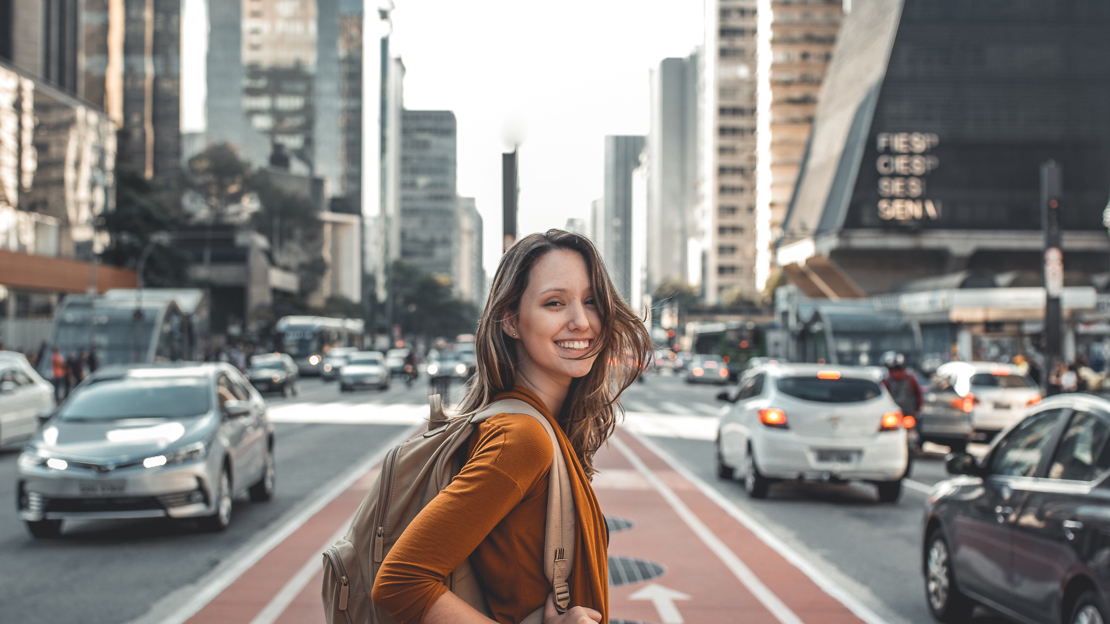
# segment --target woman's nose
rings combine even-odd
[[[580,303],[576,303],[569,306],[571,316],[568,325],[568,329],[583,329],[589,327],[589,321],[586,315],[586,310],[584,305]]]

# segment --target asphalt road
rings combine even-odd
[[[409,425],[278,423],[277,434],[278,486],[273,502],[256,504],[237,499],[231,527],[222,534],[201,533],[188,521],[132,521],[68,523],[63,536],[56,540],[34,540],[14,513],[15,467],[18,449],[0,450],[0,500],[10,501],[0,508],[0,622],[74,622],[127,623],[150,617],[207,575],[271,533],[349,469],[378,452]],[[715,413],[723,404],[714,399],[720,386],[689,386],[677,377],[654,375],[630,388],[622,399],[629,411],[629,426],[660,421],[675,434],[650,434],[647,439],[763,525],[823,573],[892,624],[931,624],[925,603],[920,564],[921,520],[929,486],[945,477],[940,456],[915,459],[910,483],[897,504],[878,504],[873,487],[865,484],[788,484],[775,486],[766,500],[750,500],[739,483],[718,480],[715,476],[711,431],[715,431]],[[396,380],[390,390],[340,394],[335,384],[305,379],[299,398],[271,398],[271,405],[313,413],[372,404],[424,404],[428,385],[425,377],[408,388]],[[976,624],[1005,621],[981,611]]]

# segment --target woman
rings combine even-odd
[[[466,463],[456,478],[410,524],[378,570],[372,597],[375,603],[404,623],[487,623],[492,621],[446,589],[443,579],[468,557],[482,582],[493,622],[515,624],[540,607],[545,607],[545,624],[608,622],[607,533],[599,505],[590,486],[595,452],[614,431],[619,395],[641,373],[635,362],[646,362],[652,347],[643,324],[615,291],[597,251],[587,239],[558,229],[522,238],[502,256],[476,336],[477,369],[461,405],[463,414],[475,413],[497,399],[514,398],[529,402],[554,425],[570,476],[577,515],[574,565],[569,578],[571,609],[558,615],[543,568],[548,475],[553,456],[551,441],[541,424],[527,415],[503,414],[492,416],[479,425],[468,444]]]

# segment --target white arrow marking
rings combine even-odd
[[[684,624],[684,620],[674,603],[677,600],[691,600],[690,596],[658,584],[651,583],[630,596],[630,600],[650,600],[653,604],[660,616],[663,624]]]

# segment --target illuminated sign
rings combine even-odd
[[[939,167],[939,158],[930,152],[939,145],[939,137],[936,133],[904,132],[900,133],[879,133],[876,138],[877,155],[875,166],[879,174],[878,187],[879,200],[877,205],[879,218],[885,221],[904,221],[939,220],[941,212],[941,202],[927,197],[927,177]]]

